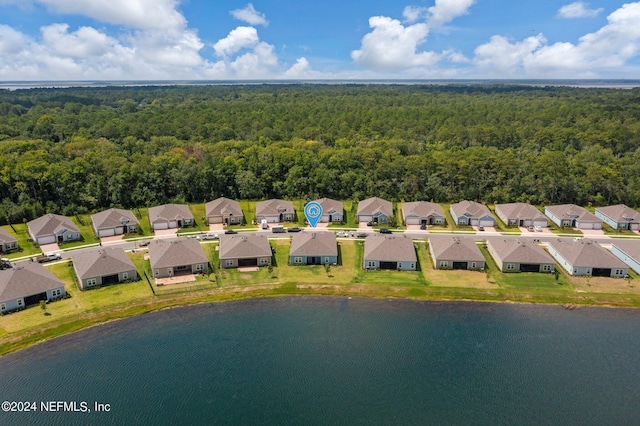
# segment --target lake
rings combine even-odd
[[[443,303],[333,297],[289,297],[201,305],[167,310],[97,326],[0,358],[0,400],[35,403],[36,412],[0,412],[0,425],[50,424],[350,424],[489,424],[493,425],[562,424],[569,425],[636,424],[640,423],[640,310],[593,308],[570,310],[554,306],[476,303]],[[98,402],[104,411],[94,411]]]

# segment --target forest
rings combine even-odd
[[[89,213],[112,207],[144,207],[170,202],[206,202],[221,196],[244,199],[328,197],[343,200],[360,200],[373,195],[396,201],[427,200],[450,203],[466,199],[489,203],[526,202],[537,205],[565,203],[596,206],[623,203],[633,207],[640,206],[640,90],[473,84],[431,85],[375,84],[234,84],[228,85],[154,86],[0,90],[0,223],[28,221],[48,211],[63,214]]]

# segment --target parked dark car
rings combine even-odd
[[[425,230],[427,229],[427,225],[425,224],[421,224],[420,229],[421,230]]]
[[[302,230],[298,227],[291,227],[287,229],[287,232],[299,232]]]
[[[482,226],[478,226],[478,231],[484,231],[484,227]]]
[[[364,238],[368,236],[369,235],[365,232],[359,232],[354,235],[358,238]]]
[[[225,229],[225,234],[238,234],[238,232],[234,230],[230,229],[226,230]]]
[[[138,243],[139,248],[140,247],[144,247],[149,245],[150,244],[150,240],[145,240]]]
[[[392,234],[392,231],[386,228],[380,228],[379,231],[382,234]]]
[[[372,226],[375,224],[371,221],[369,221],[368,223],[367,221],[367,226]]]

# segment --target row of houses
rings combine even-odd
[[[580,229],[601,229],[604,222],[614,229],[640,231],[640,213],[624,205],[618,205],[596,208],[594,214],[579,206],[569,204],[545,207],[544,215],[534,206],[524,203],[508,203],[495,205],[495,214],[508,226],[528,227],[532,226],[549,227],[549,219],[560,227],[572,227]],[[39,245],[80,240],[80,231],[70,218],[55,214],[47,214],[27,223],[29,236]],[[90,217],[97,237],[105,237],[137,232],[139,223],[135,215],[129,210],[113,208],[95,214]],[[166,204],[148,208],[149,221],[153,231],[191,226],[196,222],[187,204]],[[450,215],[457,225],[484,226],[495,226],[496,220],[487,206],[477,202],[464,200],[450,205]],[[406,225],[443,225],[447,222],[440,204],[424,201],[402,203],[402,219]],[[238,201],[222,197],[205,204],[206,221],[210,224],[222,223],[230,225],[244,223],[244,214]],[[296,213],[292,201],[276,199],[256,202],[256,222],[280,223],[294,220]],[[386,224],[394,215],[392,202],[376,197],[359,202],[356,216],[359,222],[370,222],[374,224]],[[324,208],[319,223],[344,222],[343,202],[326,198],[315,200]],[[0,229],[0,253],[17,249],[17,239]]]
[[[575,276],[589,276],[622,278],[628,276],[629,266],[640,274],[640,240],[613,240],[611,252],[591,239],[554,239],[548,243],[547,250],[531,240],[515,238],[501,238],[497,237],[486,240],[487,250],[502,272],[554,272],[556,262],[569,274]],[[429,237],[430,250],[434,266],[439,269],[470,270],[484,270],[485,260],[474,239],[457,236],[440,235]]]

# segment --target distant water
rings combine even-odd
[[[640,423],[640,310],[589,308],[570,311],[560,307],[499,304],[445,303],[310,297],[256,300],[196,306],[162,311],[99,326],[0,358],[0,399],[11,401],[86,401],[91,409],[95,401],[110,404],[110,412],[0,413],[0,425],[68,424],[243,424],[247,425],[318,424],[358,424],[555,425],[628,425]]]
[[[12,90],[40,88],[59,88],[84,87],[88,88],[103,87],[167,86],[218,85],[301,84],[325,84],[329,85],[356,84],[366,85],[371,84],[432,85],[511,85],[534,86],[560,86],[580,88],[599,88],[628,89],[640,87],[640,80],[624,79],[472,79],[442,79],[408,80],[382,79],[384,80],[153,80],[145,81],[141,80],[121,81],[116,80],[108,81],[0,81],[0,89]]]

